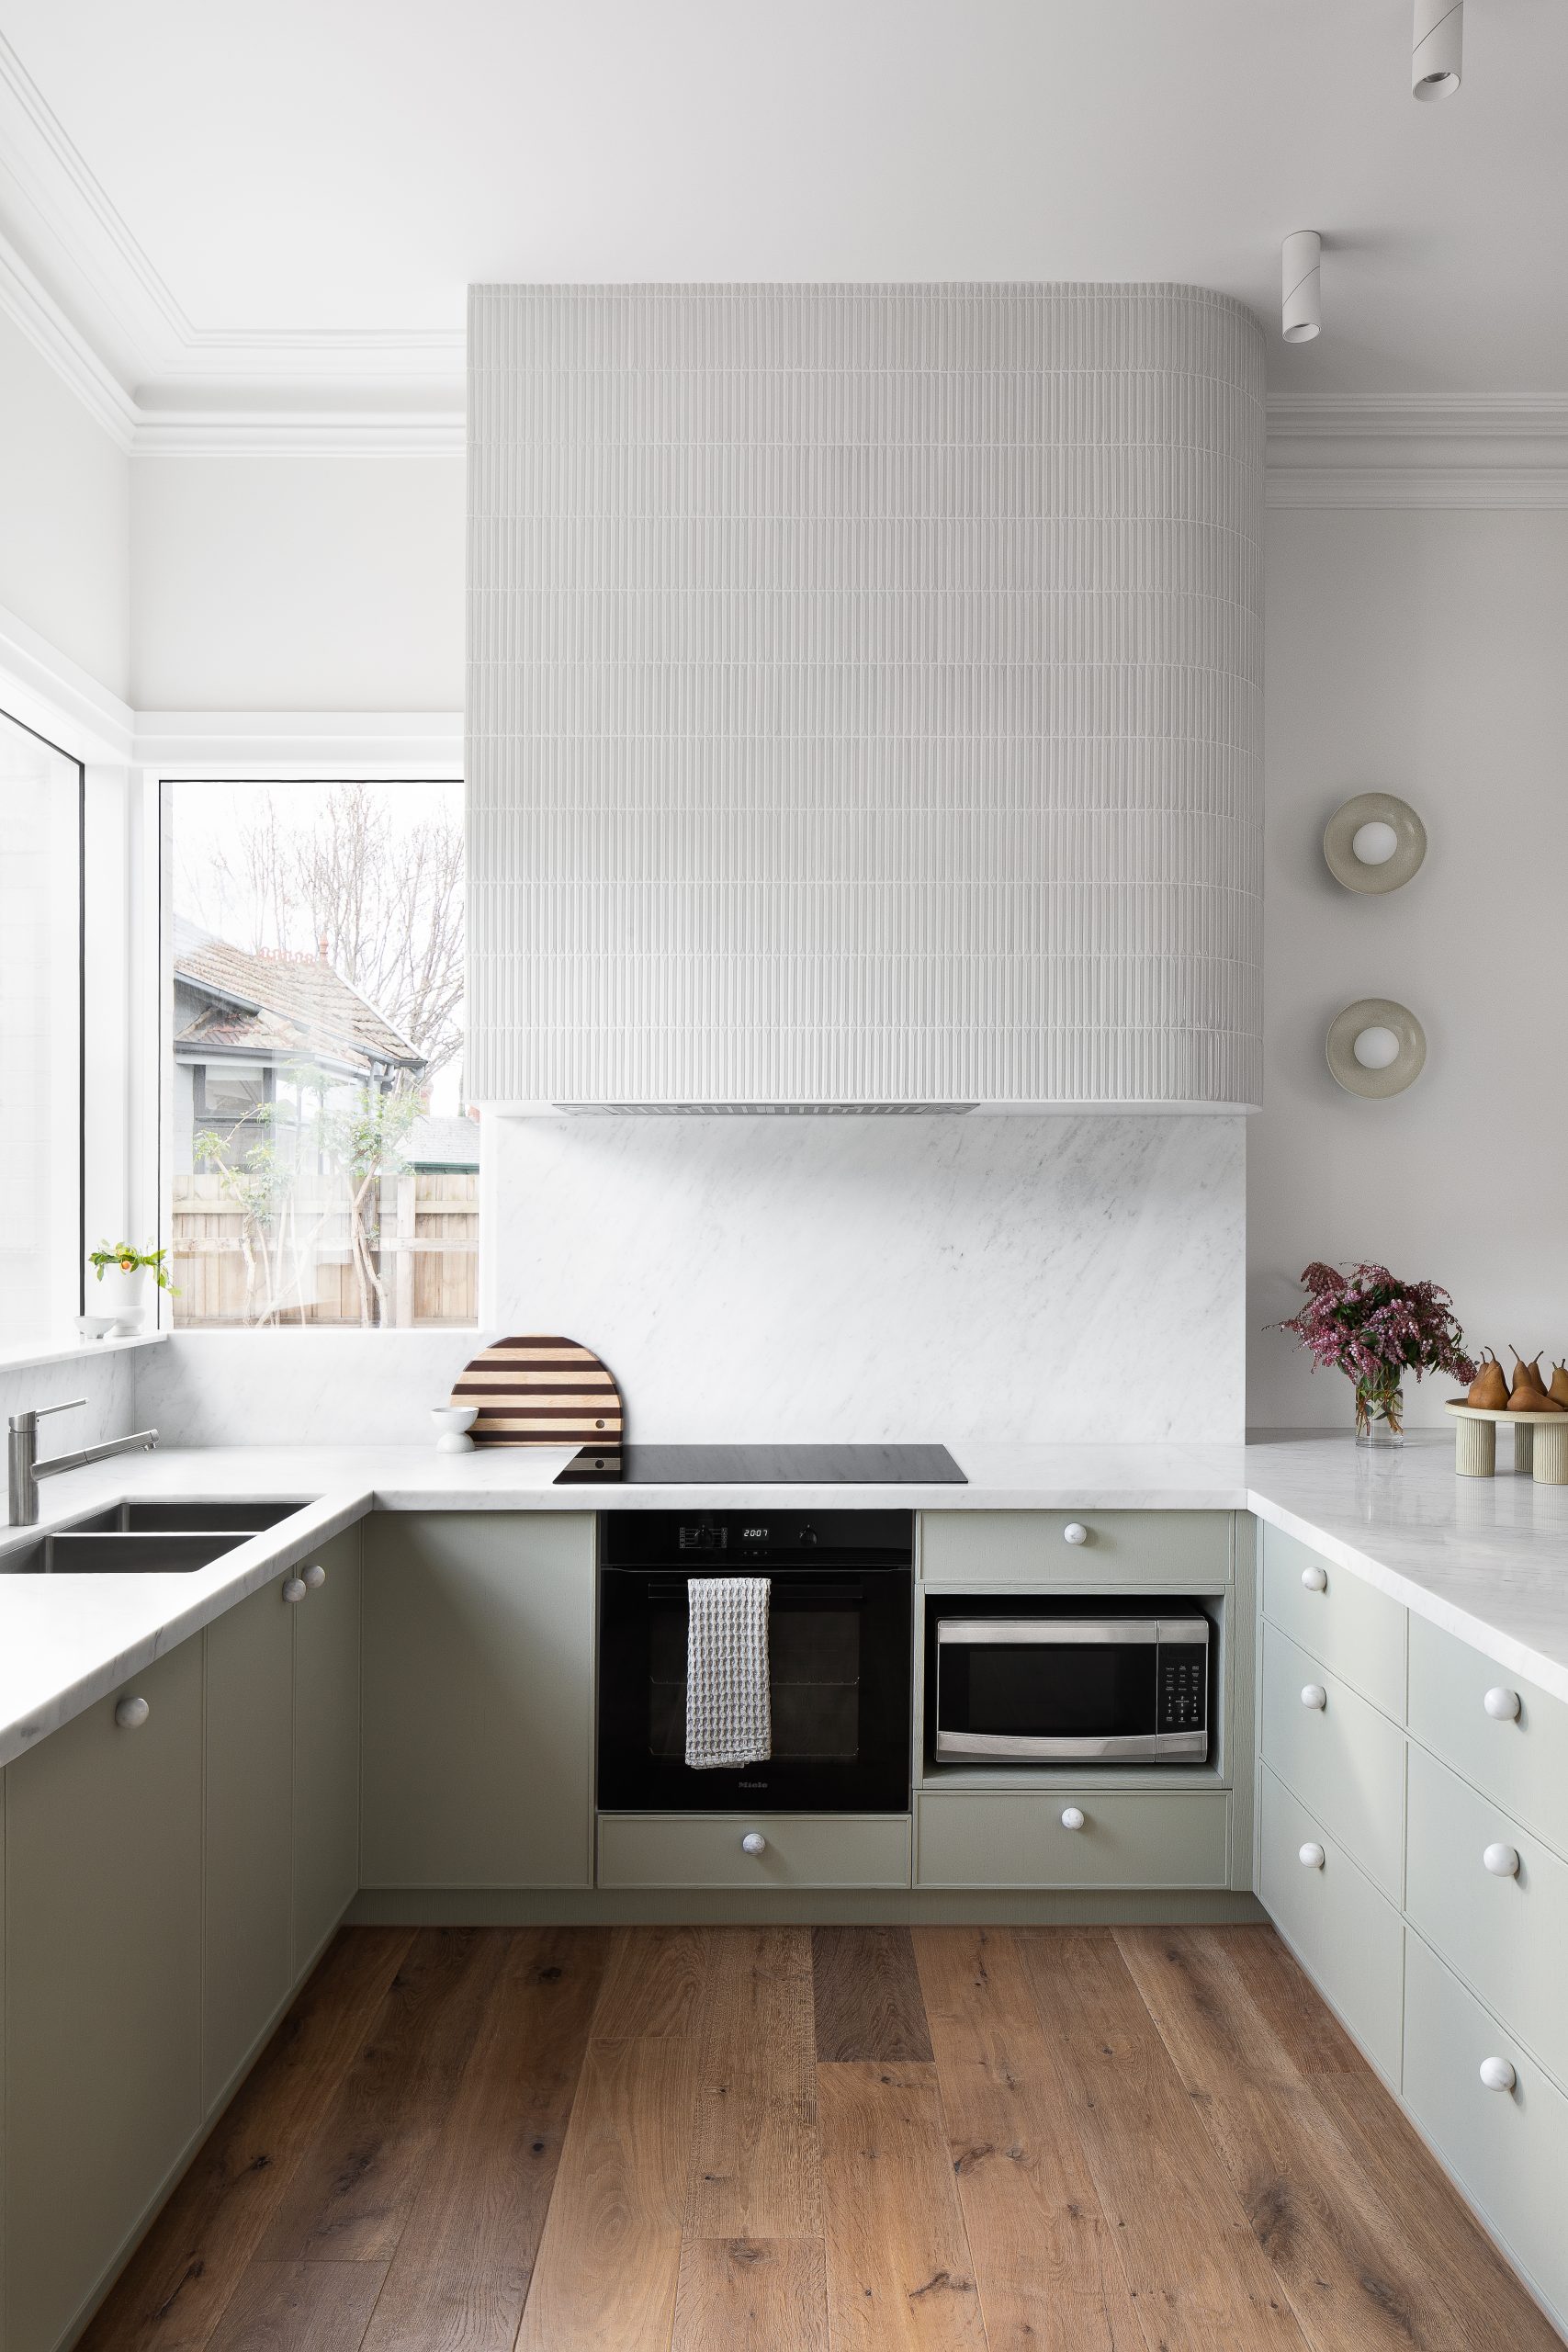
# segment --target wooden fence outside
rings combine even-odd
[[[253,1229],[250,1270],[245,1252],[247,1220],[214,1172],[201,1171],[174,1178],[170,1262],[175,1295],[172,1302],[175,1328],[240,1326],[265,1321],[283,1325],[359,1325],[363,1320],[360,1283],[352,1259],[348,1199],[344,1180],[301,1178],[262,1252]],[[382,1182],[378,1238],[372,1260],[386,1291],[383,1312],[372,1297],[372,1318],[389,1326],[472,1326],[477,1319],[478,1178],[469,1171],[408,1171]],[[269,1278],[275,1306],[267,1312]]]

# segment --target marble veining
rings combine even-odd
[[[857,1488],[865,1506],[920,1510],[1247,1510],[1292,1533],[1562,1702],[1568,1702],[1568,1492],[1510,1477],[1483,1482],[1456,1479],[1450,1442],[1419,1439],[1392,1456],[1359,1455],[1347,1439],[1310,1434],[1251,1445],[956,1444],[967,1487]],[[8,1572],[36,1531],[0,1535],[0,1763],[6,1762],[371,1510],[582,1510],[583,1492],[550,1484],[567,1453],[441,1455],[402,1448],[258,1447],[123,1457],[60,1479],[44,1526],[63,1524],[120,1497],[310,1498],[299,1512],[193,1576],[46,1577]],[[845,1507],[843,1487],[738,1490],[649,1487],[618,1490],[616,1508]]]
[[[426,1445],[431,1440],[430,1408],[448,1399],[456,1375],[482,1342],[477,1330],[447,1328],[391,1330],[316,1329],[176,1332],[138,1364],[135,1406],[146,1423],[159,1427],[163,1443],[177,1446],[340,1445]]]
[[[1244,1394],[1244,1123],[1238,1116],[1060,1116],[945,1119],[486,1119],[487,1212],[499,1227],[486,1320],[506,1329],[564,1330],[604,1357],[626,1399],[630,1434],[644,1442],[1012,1441],[1239,1442]]]

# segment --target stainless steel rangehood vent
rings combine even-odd
[[[518,1108],[831,1112],[1077,1105],[1234,1108],[1259,1099],[1262,338],[1229,299],[1183,287],[931,286],[478,288],[469,306],[468,716],[471,1087],[479,1100]]]

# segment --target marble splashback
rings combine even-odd
[[[486,1326],[570,1334],[604,1355],[627,1399],[632,1436],[650,1442],[772,1440],[1239,1441],[1244,1429],[1244,1122],[1240,1117],[1048,1115],[942,1118],[486,1118]]]
[[[134,1377],[138,1357],[158,1355],[158,1347],[79,1353],[66,1360],[0,1368],[0,1428],[12,1414],[83,1398],[85,1408],[53,1416],[40,1426],[39,1452],[45,1458],[129,1433],[136,1427]],[[5,1496],[0,1491],[0,1516],[5,1512]]]
[[[136,1408],[170,1445],[433,1445],[429,1408],[448,1397],[456,1375],[479,1343],[474,1329],[363,1330],[354,1329],[177,1331],[139,1364]]]

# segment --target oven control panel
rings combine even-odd
[[[1158,1653],[1157,1730],[1161,1733],[1204,1730],[1206,1726],[1207,1650],[1205,1645],[1162,1645]]]

